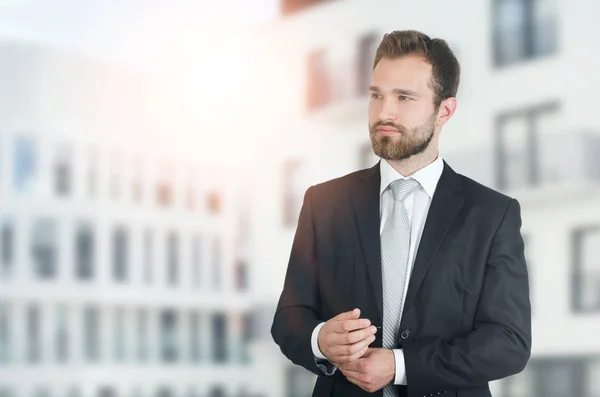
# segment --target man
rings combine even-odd
[[[287,358],[318,375],[313,396],[409,396],[448,396],[477,397],[490,396],[489,382],[518,373],[527,365],[531,348],[531,319],[528,283],[519,202],[454,172],[441,158],[438,151],[440,129],[454,115],[461,66],[444,40],[432,39],[417,31],[396,31],[385,35],[375,55],[368,112],[371,146],[382,160],[372,168],[360,171],[309,188],[305,194],[282,293],[273,322],[271,334]]]

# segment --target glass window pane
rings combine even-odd
[[[0,364],[6,363],[10,362],[10,348],[11,344],[10,327],[10,308],[8,304],[4,302],[0,302]]]
[[[171,310],[166,310],[161,315],[161,332],[160,337],[161,357],[163,362],[171,363],[177,361],[178,357],[178,350],[177,346],[178,342],[177,323],[177,319],[175,311]]]
[[[168,284],[172,285],[176,285],[178,283],[179,275],[179,242],[178,235],[174,232],[170,232],[167,237],[167,269],[168,273],[167,276]]]
[[[0,277],[8,277],[12,271],[11,267],[14,262],[15,246],[15,236],[14,223],[7,217],[0,216]]]
[[[91,224],[87,222],[83,222],[78,225],[75,243],[76,275],[78,279],[85,280],[93,278],[94,274],[95,242],[93,230]]]
[[[502,126],[501,134],[503,158],[501,166],[504,173],[504,179],[507,187],[514,188],[522,187],[528,185],[530,175],[528,149],[529,145],[530,127],[528,120],[524,117],[513,117],[506,120]]]
[[[84,355],[87,360],[92,362],[98,360],[100,351],[99,340],[100,314],[98,309],[94,307],[87,307],[84,311],[83,318],[84,322],[83,326],[84,330],[83,336],[84,340]]]
[[[62,363],[67,361],[69,357],[69,342],[68,311],[67,306],[62,305],[57,308],[56,315],[57,315],[56,322],[56,334],[55,347],[56,357],[57,361]]]
[[[52,219],[42,218],[34,222],[32,232],[32,259],[34,267],[34,273],[40,278],[52,278],[56,275],[57,267],[57,229],[56,224]]]
[[[67,196],[71,193],[72,177],[72,164],[71,166],[72,158],[71,147],[67,144],[63,144],[59,146],[55,161],[54,170],[54,191],[57,196]]]
[[[14,187],[17,192],[32,192],[36,187],[34,186],[37,166],[37,159],[36,146],[33,140],[24,137],[20,137],[15,140],[14,149],[13,182]]]

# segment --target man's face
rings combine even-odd
[[[368,116],[371,142],[376,155],[386,160],[402,160],[422,152],[427,148],[434,136],[438,110],[434,107],[435,95],[431,86],[432,72],[431,64],[426,63],[420,56],[409,56],[393,60],[384,58],[379,61],[373,72],[370,90],[370,96]]]

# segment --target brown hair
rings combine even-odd
[[[460,65],[454,54],[445,40],[437,38],[432,39],[423,33],[413,30],[406,30],[402,31],[395,31],[385,34],[376,52],[373,67],[374,69],[382,58],[395,59],[411,55],[419,55],[423,57],[425,61],[432,66],[432,79],[431,86],[435,94],[435,106],[438,108],[442,100],[456,96],[460,80]]]

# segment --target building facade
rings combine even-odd
[[[197,397],[258,396],[252,377],[254,362],[250,348],[252,313],[246,257],[248,225],[243,225],[245,206],[237,202],[236,180],[244,176],[203,162],[201,142],[193,135],[201,124],[181,111],[170,95],[150,78],[118,67],[51,48],[19,42],[1,42],[0,47],[0,223],[0,397],[176,396]]]
[[[456,171],[518,199],[522,207],[523,229],[530,276],[533,317],[533,350],[530,364],[521,374],[490,384],[495,395],[508,397],[581,395],[592,396],[600,394],[600,270],[600,123],[595,117],[594,91],[600,87],[598,45],[592,38],[600,33],[592,17],[600,8],[597,2],[589,0],[501,0],[440,2],[431,0],[415,2],[387,0],[341,0],[333,1],[281,1],[282,17],[256,32],[257,85],[254,90],[258,102],[269,116],[261,122],[272,132],[271,145],[256,171],[261,175],[256,194],[261,221],[254,229],[253,266],[268,268],[270,273],[253,281],[263,293],[260,298],[271,313],[281,290],[299,210],[305,190],[311,185],[374,165],[378,160],[371,151],[367,126],[368,87],[375,51],[384,33],[401,29],[414,29],[446,39],[461,63],[462,71],[458,111],[441,132],[441,155]],[[291,366],[271,341],[265,321],[263,338],[264,350]],[[312,385],[300,381],[304,386],[291,391],[293,396],[309,396]],[[289,385],[306,375],[286,368]]]

